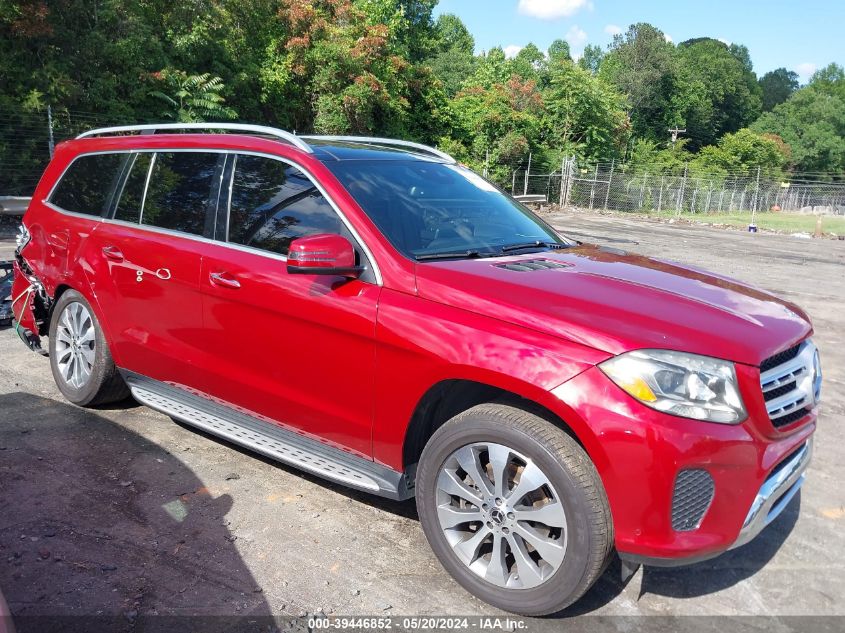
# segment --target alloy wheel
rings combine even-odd
[[[548,477],[533,460],[510,448],[500,444],[486,442],[467,445],[453,452],[442,465],[437,480],[437,510],[439,523],[447,541],[458,558],[477,575],[496,586],[512,589],[527,589],[541,585],[553,575],[564,561],[567,544],[566,516],[562,502]]]
[[[60,375],[66,384],[76,389],[82,388],[90,378],[95,358],[96,331],[92,317],[87,307],[78,302],[70,302],[64,308],[60,316],[56,333],[55,349],[57,355],[56,360]]]

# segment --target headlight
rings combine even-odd
[[[16,236],[16,241],[17,251],[19,252],[28,244],[31,239],[31,236],[28,230],[23,223],[18,227],[18,232]]]
[[[622,354],[598,365],[603,372],[622,389],[645,405],[662,412],[682,417],[728,424],[738,423],[747,416],[738,388],[736,374],[733,363],[709,357],[664,350],[639,350]]]

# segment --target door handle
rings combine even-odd
[[[124,257],[121,251],[117,247],[111,246],[107,246],[102,249],[103,255],[108,259],[116,262],[120,262],[124,261]]]
[[[226,273],[211,273],[208,278],[212,284],[223,287],[235,289],[240,288],[240,283],[238,280],[231,277]]]

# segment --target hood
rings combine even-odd
[[[564,250],[495,258],[452,260],[417,264],[418,295],[430,300],[451,305],[571,340],[615,355],[632,349],[659,348],[700,354],[753,365],[811,334],[812,326],[803,310],[766,292],[731,279],[686,266],[591,245],[582,245]]]

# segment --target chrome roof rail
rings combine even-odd
[[[314,150],[300,137],[283,130],[267,126],[236,123],[165,123],[163,124],[152,124],[121,126],[100,128],[87,131],[76,137],[77,139],[88,138],[103,135],[115,135],[126,132],[140,132],[149,131],[153,133],[160,131],[197,130],[221,130],[257,134],[275,137],[286,141],[299,149],[311,154]]]
[[[349,142],[374,145],[391,146],[416,150],[419,153],[423,153],[431,155],[452,164],[458,162],[452,156],[434,148],[426,145],[408,141],[387,138],[356,136],[330,135],[304,135],[300,138],[317,140]]]

